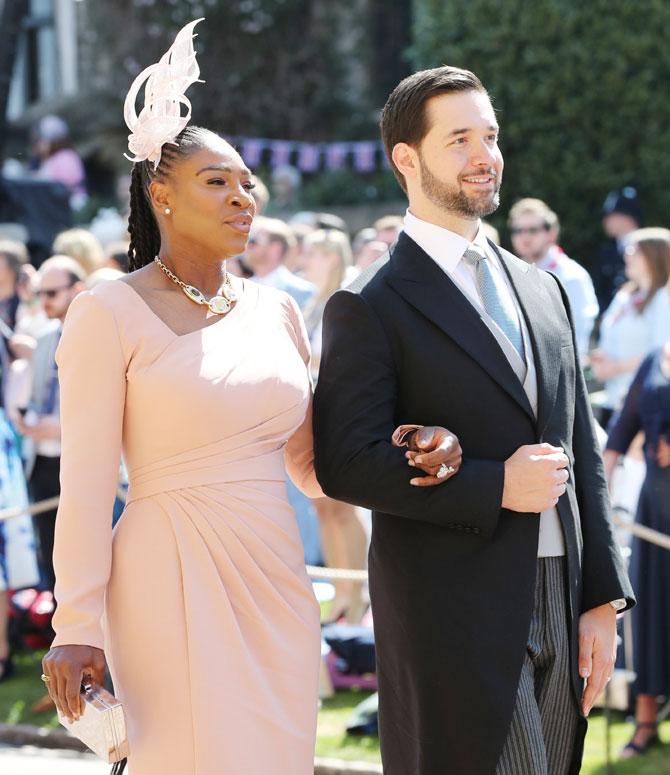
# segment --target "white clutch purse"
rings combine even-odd
[[[86,744],[88,748],[106,762],[124,764],[111,772],[122,772],[129,752],[124,711],[121,702],[103,688],[84,685],[81,694],[85,708],[83,713],[77,721],[71,723],[59,711],[58,715],[60,723],[72,734]]]

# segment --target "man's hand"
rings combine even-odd
[[[582,699],[582,710],[584,717],[588,715],[595,701],[604,689],[613,671],[616,655],[616,610],[607,603],[590,610],[581,615],[579,623],[579,672],[581,677],[587,680]]]
[[[426,476],[416,477],[410,480],[410,484],[424,487],[437,485],[446,481],[457,473],[462,461],[462,451],[457,437],[447,429],[437,426],[425,426],[413,433],[409,443],[409,449],[406,453],[409,465],[425,472]],[[437,473],[443,464],[454,469],[442,477],[438,478]]]
[[[503,508],[518,512],[539,513],[557,504],[560,496],[564,494],[569,476],[568,469],[569,461],[562,449],[546,443],[522,446],[509,458],[505,461],[505,474],[502,504]]]

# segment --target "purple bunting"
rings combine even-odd
[[[377,144],[371,141],[362,141],[353,144],[354,158],[354,168],[360,172],[370,172],[376,170],[376,162],[375,155]]]
[[[272,150],[271,164],[273,168],[290,164],[290,156],[294,146],[294,143],[290,141],[280,140],[271,141],[271,152]]]
[[[299,169],[304,172],[315,172],[319,169],[320,161],[320,147],[315,144],[303,143],[299,145],[298,161],[297,164]]]
[[[349,150],[349,144],[343,142],[329,143],[326,148],[326,168],[329,170],[337,170],[342,169],[345,165],[346,157]]]
[[[252,168],[260,166],[263,151],[266,147],[266,143],[264,140],[256,138],[243,138],[241,145],[241,155],[247,165]]]

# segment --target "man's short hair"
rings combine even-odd
[[[72,284],[79,282],[84,282],[86,278],[86,273],[78,262],[70,256],[56,254],[43,262],[40,266],[37,276],[41,279],[46,272],[52,270],[59,270],[67,274]]]
[[[402,142],[414,147],[418,146],[430,129],[425,108],[428,100],[439,95],[470,91],[476,91],[487,94],[486,90],[476,75],[469,71],[455,67],[443,66],[417,72],[407,77],[397,85],[388,98],[382,112],[380,124],[382,138],[386,154],[395,175],[403,190],[407,191],[405,179],[394,163],[392,157],[393,147]]]
[[[283,221],[279,219],[265,217],[261,216],[254,219],[254,231],[267,233],[270,243],[277,242],[281,243],[282,249],[282,258],[285,257],[289,250],[294,248],[296,243],[296,239],[290,227]]]
[[[547,229],[555,229],[557,233],[560,228],[559,220],[557,215],[546,203],[539,199],[535,198],[524,198],[515,203],[509,211],[508,220],[508,226],[512,226],[513,222],[521,215],[530,214],[535,216],[542,220]]]
[[[404,225],[404,220],[402,215],[386,215],[381,217],[374,222],[373,227],[377,232],[393,229],[401,230]]]

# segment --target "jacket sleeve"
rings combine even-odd
[[[84,292],[75,298],[68,311],[56,357],[60,380],[62,444],[60,481],[61,491],[56,523],[54,557],[57,608],[53,620],[56,637],[52,645],[87,645],[103,648],[103,636],[101,626],[105,592],[111,570],[112,546],[112,512],[118,479],[126,388],[126,366],[113,311],[92,292]]]
[[[566,293],[559,281],[554,278],[561,294],[564,307],[569,317],[573,336],[576,380],[575,389],[575,416],[573,432],[574,478],[583,542],[582,585],[582,612],[619,599],[625,599],[628,608],[634,607],[635,599],[618,544],[615,538],[611,516],[611,508],[600,448],[596,435],[594,421],[578,353],[569,301]]]
[[[314,447],[312,423],[313,409],[313,394],[310,366],[310,351],[309,342],[302,315],[295,302],[290,296],[286,296],[285,302],[288,306],[291,334],[305,366],[309,387],[309,401],[304,419],[288,441],[285,450],[285,464],[288,475],[297,488],[307,496],[311,498],[318,498],[323,497],[323,492],[317,480],[314,468]]]
[[[469,531],[490,538],[494,532],[500,515],[504,478],[504,462],[469,459],[465,449],[463,464],[458,473],[442,484],[428,488],[413,487],[408,481],[418,473],[407,465],[403,450],[392,446],[391,438],[396,425],[397,378],[396,369],[385,332],[370,305],[360,295],[347,291],[338,291],[326,305],[323,326],[323,353],[315,397],[315,457],[316,473],[325,493],[333,498],[392,515],[437,524],[448,529]]]
[[[617,414],[609,428],[608,438],[606,447],[623,455],[626,454],[634,438],[641,429],[641,422],[639,412],[639,403],[641,390],[654,358],[653,354],[644,359],[640,366],[629,389],[622,408]]]

